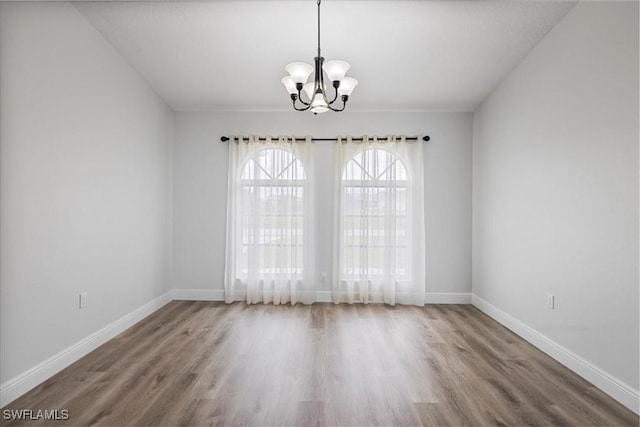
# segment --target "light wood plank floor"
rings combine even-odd
[[[280,306],[174,301],[64,370],[3,409],[68,409],[70,420],[42,423],[42,425],[329,425],[411,425],[515,425],[638,426],[637,416],[473,307],[460,305],[405,306],[316,304],[311,306]],[[3,425],[20,425],[20,422],[2,420]]]

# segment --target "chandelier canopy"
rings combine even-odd
[[[337,112],[343,111],[350,96],[358,81],[351,77],[344,77],[351,65],[341,60],[333,60],[325,62],[321,55],[320,40],[320,8],[321,0],[317,0],[318,20],[318,40],[317,55],[314,59],[315,66],[302,62],[292,62],[285,67],[289,75],[281,79],[290,95],[294,109],[298,111],[311,110],[314,114],[323,113],[330,110]],[[327,97],[327,86],[325,82],[325,74],[334,90],[333,97]],[[342,106],[334,105],[339,96],[342,102]],[[313,81],[307,82],[310,75],[315,72]]]

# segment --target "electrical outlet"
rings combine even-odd
[[[87,304],[87,292],[83,292],[79,294],[79,308],[84,308]]]
[[[321,282],[324,283],[327,281],[327,274],[326,272],[322,272],[321,275]]]
[[[547,294],[547,308],[552,309],[552,311],[555,307],[555,298],[553,294]]]

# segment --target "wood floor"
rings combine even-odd
[[[639,425],[637,416],[470,305],[433,305],[428,307],[317,304],[310,306],[280,306],[174,301],[3,409],[69,410],[68,421],[46,421],[39,425],[162,425],[271,425],[410,426],[551,425],[599,426]],[[38,425],[37,421],[22,422],[0,420],[1,425]]]

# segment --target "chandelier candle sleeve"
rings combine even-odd
[[[314,114],[323,113],[330,110],[336,112],[343,111],[349,98],[359,81],[351,77],[346,77],[346,73],[350,68],[350,64],[341,60],[332,60],[325,62],[321,55],[320,40],[320,10],[321,0],[317,0],[318,38],[317,55],[314,59],[314,66],[301,62],[293,62],[284,67],[289,75],[282,78],[281,81],[289,94],[292,101],[293,108],[298,111],[304,111],[311,110]],[[333,91],[333,96],[327,95],[329,81]],[[335,104],[338,99],[342,100],[342,105]],[[314,75],[313,80],[308,82],[312,72]],[[325,84],[325,74],[328,82]]]

